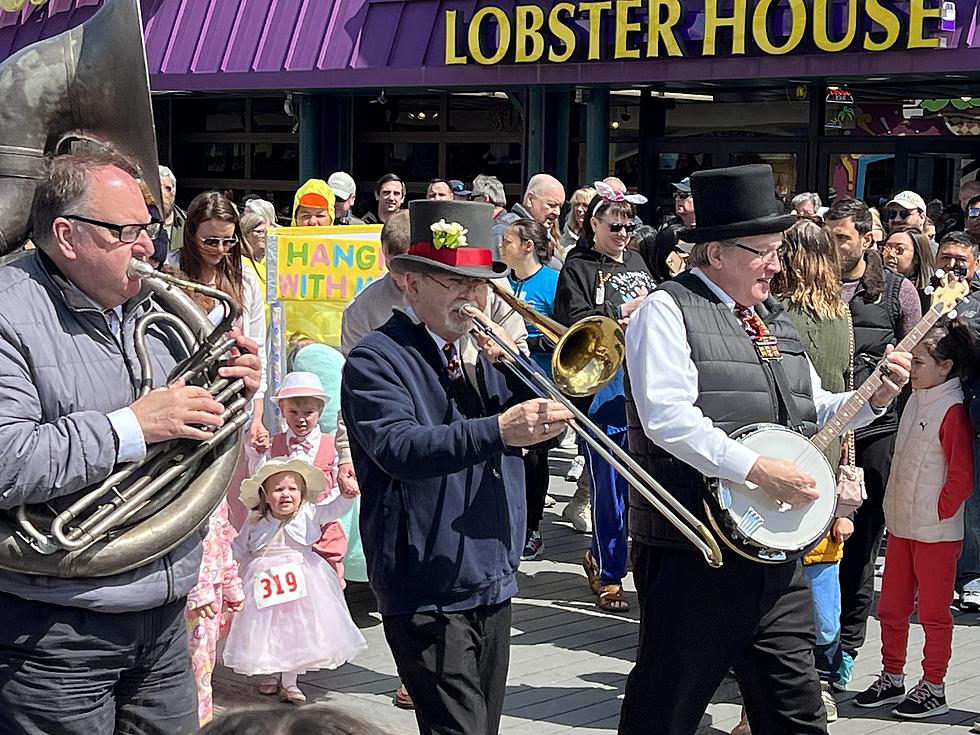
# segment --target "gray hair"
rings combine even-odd
[[[558,179],[551,175],[546,173],[539,173],[532,176],[528,182],[524,197],[525,201],[529,193],[539,194],[540,190],[546,186],[553,185],[560,187],[564,192],[564,187]]]
[[[243,235],[250,235],[260,224],[264,223],[267,225],[273,225],[276,223],[270,221],[264,216],[258,212],[254,211],[247,211],[240,217],[240,225]]]
[[[480,174],[473,179],[471,190],[473,196],[486,196],[488,201],[497,206],[502,207],[506,207],[506,196],[503,184],[496,176]]]
[[[813,203],[815,210],[822,207],[822,202],[820,196],[815,192],[804,192],[795,196],[792,200],[792,205],[794,210],[805,202],[809,201]]]
[[[702,268],[710,265],[708,254],[708,247],[712,242],[716,242],[721,246],[728,249],[738,247],[738,243],[735,240],[729,239],[724,240],[700,242],[695,244],[692,249],[687,262],[688,268]]]
[[[266,199],[256,198],[248,201],[244,206],[243,213],[253,212],[259,215],[268,221],[271,225],[275,226],[278,221],[274,205]]]
[[[161,180],[165,178],[169,178],[172,182],[175,189],[177,185],[177,180],[174,174],[170,168],[163,165],[159,165],[159,176]]]

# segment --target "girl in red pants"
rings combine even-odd
[[[963,504],[974,488],[972,436],[960,380],[976,363],[973,338],[966,326],[934,327],[912,352],[911,384],[913,392],[901,418],[895,445],[893,464],[884,499],[885,520],[889,533],[878,615],[881,625],[883,670],[876,681],[853,700],[860,707],[875,707],[897,703],[892,713],[900,718],[921,719],[948,712],[943,685],[951,653],[953,621],[949,608],[954,589],[956,566],[963,539]],[[918,597],[918,616],[925,633],[922,680],[906,694],[904,675],[910,619]]]

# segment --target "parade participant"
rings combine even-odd
[[[241,327],[244,334],[259,346],[259,355],[264,355],[266,328],[264,289],[257,276],[258,266],[247,268],[243,266],[243,239],[236,207],[220,193],[212,191],[203,193],[194,198],[188,208],[184,229],[184,244],[178,254],[178,264],[181,271],[191,280],[220,290],[231,296],[241,309]],[[266,373],[263,360],[262,384],[252,403],[253,413],[247,440],[256,451],[263,452],[268,447],[269,433],[263,423]],[[218,324],[225,315],[224,306],[213,298],[193,293],[192,298],[206,311],[213,324]]]
[[[294,203],[291,223],[293,226],[318,227],[330,226],[334,219],[334,206],[335,196],[333,191],[326,182],[320,179],[309,179],[298,189],[294,196]]]
[[[545,227],[534,220],[522,219],[511,225],[504,233],[500,249],[503,262],[512,269],[508,280],[515,296],[540,314],[553,319],[558,272],[546,266],[552,255],[552,245]],[[527,512],[527,534],[521,560],[533,560],[542,552],[544,545],[539,531],[550,479],[547,448],[528,449],[523,457],[525,473]],[[533,323],[527,321],[528,343],[531,357],[548,377],[552,377],[551,362],[554,347]]]
[[[633,219],[635,212],[632,200],[641,203],[646,201],[641,195],[622,195],[601,182],[595,182],[598,193],[590,205],[586,240],[569,252],[559,277],[555,302],[555,318],[568,327],[586,317],[597,315],[612,318],[625,327],[646,296],[657,286],[639,254],[625,247],[635,226]],[[610,612],[628,612],[629,604],[622,590],[622,580],[627,574],[628,544],[628,483],[590,446],[587,453],[591,478],[592,543],[582,562],[599,607]],[[597,393],[589,412],[591,419],[625,449],[627,439],[623,381],[621,372],[615,379]]]
[[[694,269],[659,286],[633,316],[626,332],[630,450],[639,463],[696,516],[704,520],[703,493],[709,478],[752,483],[773,499],[793,505],[812,501],[817,495],[815,480],[790,462],[760,455],[729,437],[731,433],[757,422],[787,423],[791,413],[812,432],[851,395],[825,392],[785,311],[770,294],[770,281],[780,270],[781,233],[796,221],[775,201],[772,169],[764,164],[696,172],[690,179],[697,208],[697,226],[679,235],[696,244],[690,259]],[[813,661],[814,631],[810,590],[798,559],[765,565],[726,550],[721,568],[712,569],[675,528],[637,493],[630,496],[634,579],[642,608],[637,662],[628,678],[619,730],[622,735],[689,735],[695,731],[712,695],[730,668],[735,671],[753,733],[761,735],[826,733],[826,717]],[[908,377],[909,355],[890,351],[885,361],[889,375],[854,421],[867,421],[898,394]],[[778,362],[763,359],[757,340],[775,341],[782,359]],[[774,387],[777,368],[785,374],[786,399]]]
[[[843,300],[851,311],[855,342],[855,368],[854,383],[857,387],[869,376],[886,351],[887,345],[897,343],[921,318],[921,305],[914,285],[907,279],[885,268],[880,254],[871,249],[873,220],[866,203],[846,197],[835,202],[826,215],[826,225],[840,257]],[[837,687],[843,689],[850,680],[853,661],[865,640],[867,620],[874,600],[875,564],[884,530],[882,501],[891,466],[898,416],[896,406],[890,406],[883,415],[870,424],[855,431],[855,462],[864,472],[867,498],[854,516],[854,530],[840,565],[842,663]]]
[[[922,719],[947,713],[944,682],[952,652],[953,620],[949,605],[954,589],[957,563],[963,540],[963,503],[974,491],[973,431],[965,406],[961,381],[972,379],[976,370],[976,342],[968,327],[958,323],[933,328],[912,351],[912,395],[903,411],[896,440],[894,466],[885,492],[884,513],[889,532],[878,612],[881,628],[882,672],[873,684],[855,697],[854,703],[862,708],[897,704],[891,713],[903,719]],[[904,677],[910,617],[915,610],[925,634],[921,681],[906,694]]]
[[[507,276],[507,266],[491,260],[491,205],[482,203],[413,201],[410,205],[412,247],[390,261],[390,268],[404,278],[404,293],[412,315],[398,310],[384,325],[361,340],[348,354],[342,382],[342,408],[362,496],[361,525],[369,575],[398,671],[414,701],[420,732],[435,734],[496,735],[502,711],[509,657],[511,598],[517,591],[516,571],[526,531],[523,471],[519,450],[561,435],[571,414],[561,404],[542,399],[526,400],[528,389],[507,370],[492,365],[503,351],[494,341],[481,337],[482,354],[472,375],[460,365],[461,340],[473,326],[471,314],[488,321],[477,308],[485,305],[486,280]],[[496,326],[497,339],[507,344],[507,335]]]
[[[297,684],[298,676],[312,670],[334,669],[357,656],[367,645],[351,618],[336,574],[310,549],[321,533],[321,527],[338,519],[354,504],[351,496],[344,494],[320,501],[326,487],[324,472],[299,458],[269,460],[241,485],[241,500],[252,512],[234,542],[235,556],[241,567],[246,596],[242,611],[235,616],[223,652],[223,664],[245,675],[275,674],[281,681],[280,689],[276,678],[260,683],[261,694],[279,693],[282,702],[301,703],[307,700]]]
[[[398,175],[389,173],[381,177],[376,184],[374,192],[378,207],[376,212],[372,211],[367,213],[363,219],[366,224],[385,224],[393,214],[400,210],[405,199],[406,193],[405,185]]]
[[[37,184],[32,214],[35,250],[0,268],[0,400],[0,437],[6,452],[0,464],[0,508],[74,498],[82,489],[106,479],[118,464],[143,459],[148,446],[179,437],[205,441],[210,427],[221,426],[223,407],[203,388],[181,385],[154,390],[134,401],[140,383],[133,338],[136,320],[154,308],[138,280],[127,276],[130,259],[147,259],[159,224],[151,221],[136,179],[140,176],[134,162],[110,151],[87,151],[47,159]],[[117,576],[65,578],[0,571],[0,706],[7,732],[80,734],[122,731],[190,733],[198,729],[197,700],[183,613],[188,592],[198,580],[203,532],[194,534],[165,554]],[[162,386],[168,373],[187,355],[170,333],[149,329],[145,344],[154,363],[153,385]],[[259,387],[259,363],[254,342],[238,336],[240,354],[219,370],[229,380],[243,378],[250,393]]]

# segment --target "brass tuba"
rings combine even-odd
[[[63,152],[72,139],[109,144],[138,162],[145,181],[156,201],[161,202],[156,141],[139,0],[106,0],[102,8],[80,26],[31,45],[0,62],[0,186],[0,255],[5,255],[20,247],[29,235],[31,205],[45,154]]]

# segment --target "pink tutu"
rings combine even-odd
[[[263,554],[252,559],[244,575],[245,602],[242,610],[234,616],[223,654],[223,663],[237,672],[248,675],[261,675],[335,668],[351,660],[367,647],[367,643],[351,619],[337,577],[332,568],[309,548],[299,549],[280,544],[270,544]],[[287,563],[302,564],[307,592],[305,597],[261,609],[257,607],[253,584],[256,575],[268,569]]]

